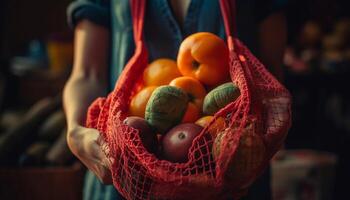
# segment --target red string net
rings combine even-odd
[[[230,73],[232,82],[238,86],[241,94],[239,98],[229,104],[214,115],[214,119],[194,140],[188,154],[188,163],[173,163],[165,160],[161,160],[145,149],[136,130],[122,123],[127,116],[130,100],[142,83],[142,73],[148,63],[146,50],[142,35],[145,0],[132,2],[132,12],[136,45],[136,52],[123,71],[114,90],[105,98],[99,98],[89,108],[87,119],[87,126],[98,129],[106,143],[102,147],[110,160],[114,186],[126,199],[218,199],[239,198],[246,193],[247,189],[268,165],[269,161],[282,145],[291,124],[291,98],[289,93],[265,68],[249,50],[237,39],[233,39],[228,28],[231,4],[224,0],[220,1],[228,37],[228,44],[230,51]],[[218,128],[214,122],[221,117],[225,119],[225,127]],[[213,130],[218,137],[213,138]]]

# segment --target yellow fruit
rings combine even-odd
[[[130,116],[136,116],[144,118],[145,116],[145,111],[147,103],[154,90],[158,87],[155,86],[149,86],[144,88],[135,95],[132,99],[130,104],[129,111]]]
[[[157,86],[166,85],[170,83],[170,81],[176,78],[181,76],[181,74],[178,69],[177,66],[176,62],[170,59],[157,59],[148,65],[144,72],[143,76],[145,85],[148,86]]]

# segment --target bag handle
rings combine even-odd
[[[134,36],[134,40],[136,44],[136,46],[139,41],[143,41],[143,31],[144,23],[145,17],[144,19],[146,4],[146,0],[130,0],[131,12],[132,17],[132,21]]]
[[[219,0],[220,6],[221,11],[224,23],[225,30],[228,42],[228,46],[230,50],[233,50],[233,43],[234,45],[233,38],[236,37],[237,37],[237,33],[236,14],[236,0]]]
[[[130,59],[126,65],[124,69],[120,75],[115,86],[114,91],[118,91],[123,90],[131,91],[133,87],[129,87],[130,83],[137,81],[135,74],[140,74],[140,68],[142,63],[147,62],[147,51],[144,44],[143,32],[144,22],[144,17],[146,6],[146,0],[129,0],[132,20],[133,33],[135,45],[135,50],[134,54]],[[130,76],[127,74],[134,74],[134,76]]]

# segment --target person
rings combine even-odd
[[[83,127],[88,107],[95,98],[106,95],[113,88],[116,81],[123,68],[134,52],[134,45],[129,0],[77,0],[68,7],[68,19],[71,26],[75,28],[75,38],[74,51],[75,57],[72,71],[70,77],[65,86],[63,96],[68,128],[67,141],[71,150],[90,171],[86,176],[83,199],[122,199],[121,195],[116,191],[112,185],[102,185],[112,183],[108,160],[99,147],[99,134],[97,130]],[[212,32],[224,39],[225,35],[222,17],[220,10],[219,1],[207,0],[148,0],[146,7],[144,36],[149,53],[149,60],[165,57],[175,59],[181,41],[187,36],[196,32]],[[283,13],[283,8],[286,4],[285,0],[270,0],[266,1],[250,0],[237,0],[237,16],[238,36],[269,69],[276,77],[281,77],[281,70],[282,58],[286,41],[286,25]],[[269,178],[268,172],[267,177],[257,181],[259,186],[252,193],[259,197],[246,197],[250,199],[270,199]]]

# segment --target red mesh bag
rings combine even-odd
[[[194,140],[188,154],[188,162],[179,164],[159,159],[145,149],[136,130],[123,124],[123,120],[127,117],[128,109],[131,98],[140,87],[142,83],[142,74],[148,63],[148,55],[142,35],[144,22],[145,0],[131,0],[131,8],[136,48],[135,53],[124,69],[113,91],[105,98],[99,98],[89,107],[86,126],[98,129],[105,141],[104,150],[110,160],[114,186],[126,199],[225,199],[232,198],[237,199],[244,195],[251,184],[263,171],[268,165],[271,158],[282,145],[291,124],[291,98],[289,92],[276,80],[247,48],[236,38],[230,33],[235,33],[235,1],[220,0],[221,11],[223,16],[227,38],[227,42],[230,52],[230,74],[232,82],[240,88],[241,96],[216,113],[212,121]],[[213,123],[220,117],[224,118],[226,122],[225,127],[219,128]],[[217,135],[215,139],[209,136],[214,129]]]

